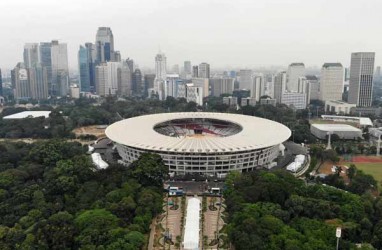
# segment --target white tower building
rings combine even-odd
[[[158,96],[160,100],[164,100],[165,98],[165,88],[167,75],[166,64],[166,57],[164,53],[159,52],[156,56],[155,59],[155,67],[156,77],[154,83],[154,92],[159,95]]]
[[[343,87],[344,77],[344,73],[342,65],[339,63],[325,63],[322,67],[321,72],[320,95],[320,100],[324,101],[335,100],[342,100]]]
[[[299,77],[305,76],[305,67],[303,63],[293,63],[289,65],[287,73],[287,82],[286,89],[291,92],[297,92],[298,90],[298,81]]]
[[[368,107],[372,105],[373,76],[374,67],[375,53],[373,52],[357,52],[351,54],[350,78],[349,87],[349,91],[348,102],[363,107]]]

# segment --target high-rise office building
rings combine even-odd
[[[341,63],[325,63],[322,67],[321,71],[320,94],[320,100],[324,101],[328,101],[332,100],[334,101],[338,100],[342,100],[343,87],[344,77],[344,73],[343,68]]]
[[[95,67],[96,49],[94,44],[90,43],[85,43],[85,46],[80,45],[80,47],[78,53],[78,63],[80,78],[80,91],[83,92],[94,92],[95,90]]]
[[[310,98],[309,103],[313,100],[317,100],[319,99],[319,95],[320,85],[318,79],[315,75],[308,75],[307,74],[306,79],[309,85],[310,93]]]
[[[305,109],[307,106],[306,99],[307,101],[307,95],[306,93],[290,92],[285,92],[284,94],[283,92],[281,99],[281,103],[296,109]]]
[[[192,78],[192,84],[193,82],[194,86],[199,87],[203,89],[203,97],[205,97],[209,96],[209,78]]]
[[[188,101],[186,102],[194,102],[201,106],[203,105],[203,88],[201,87],[196,86],[192,83],[188,83],[186,84],[182,84],[178,86],[178,95],[177,93],[178,98],[184,98]]]
[[[65,96],[69,94],[69,75],[68,64],[67,43],[60,43],[56,40],[51,41],[51,61],[52,77],[51,90],[51,94],[61,96]]]
[[[32,67],[28,69],[28,75],[30,90],[30,95],[32,99],[40,100],[41,99],[47,99],[48,97],[48,78],[47,67],[42,67],[40,63],[36,64]]]
[[[108,75],[107,65],[106,63],[102,63],[102,64],[96,66],[95,69],[95,73],[96,79],[95,77],[96,87],[96,93],[100,96],[106,96],[111,94],[110,92],[109,94],[109,89],[105,88],[107,87]]]
[[[120,69],[121,67],[121,63],[117,62],[106,62],[108,63],[103,63],[97,66],[96,67],[96,84],[97,94],[101,96],[116,95],[118,91],[118,86],[120,85],[119,81],[121,78],[121,73]]]
[[[191,73],[192,69],[191,62],[189,61],[184,61],[184,71],[186,75],[188,75],[192,73],[192,71]]]
[[[351,54],[350,78],[349,87],[349,91],[348,102],[356,105],[362,107],[368,107],[372,105],[373,78],[375,54],[374,52],[357,52]]]
[[[166,57],[163,53],[160,52],[156,55],[155,60],[155,66],[156,78],[154,84],[154,91],[158,96],[159,100],[164,100],[165,96],[165,86],[167,74]]]
[[[23,54],[24,62],[26,68],[30,68],[36,65],[39,61],[39,44],[37,43],[28,43],[24,45],[24,50]]]
[[[13,71],[13,75],[14,79],[11,81],[15,84],[14,88],[15,92],[14,93],[15,99],[19,100],[20,99],[27,99],[31,98],[30,86],[29,83],[28,75],[28,70],[25,65],[24,63],[18,63],[14,69]]]
[[[349,68],[345,68],[344,71],[344,79],[345,81],[349,81],[350,77],[350,69]]]
[[[51,48],[51,43],[49,42],[43,42],[39,44],[40,62],[42,67],[46,67],[48,76],[48,88],[49,94],[53,94],[51,92],[52,86],[51,88],[52,82],[52,67]]]
[[[210,76],[210,65],[207,63],[201,63],[200,65],[199,63],[198,76],[200,78],[209,78]]]
[[[282,95],[286,90],[286,72],[284,71],[276,74],[275,78],[274,87],[274,100],[275,98],[277,103],[281,103]]]
[[[114,51],[114,39],[113,34],[110,28],[111,27],[99,27],[96,36],[96,44],[97,63],[101,63],[106,62],[113,61],[115,60]]]
[[[130,70],[130,68],[126,61],[121,64],[121,68],[119,70],[118,91],[119,95],[126,96],[131,96],[132,92],[132,73]]]
[[[131,73],[133,73],[135,69],[134,64],[134,60],[129,58],[125,60],[127,61],[126,62],[129,67]]]
[[[80,91],[85,92],[89,92],[90,90],[90,68],[89,63],[88,52],[87,48],[81,45],[80,46],[78,53],[78,61],[79,73],[79,77]]]
[[[91,43],[85,43],[85,46],[87,54],[87,58],[89,70],[89,80],[90,90],[91,92],[95,92],[96,91],[95,80],[95,75],[96,57],[96,48],[95,44]]]
[[[135,69],[135,70],[132,75],[132,91],[133,95],[137,96],[141,96],[142,94],[143,89],[142,78],[142,74],[140,70],[141,69]]]
[[[210,78],[209,80],[211,88],[211,95],[214,96],[219,97],[223,94],[227,94],[231,95],[233,94],[234,86],[234,79],[232,78],[225,77],[223,78]]]
[[[144,91],[143,96],[146,97],[147,97],[149,93],[148,92],[150,88],[151,90],[154,86],[155,76],[155,74],[145,74],[144,77]]]
[[[183,83],[184,82],[180,79],[179,74],[167,74],[165,94],[166,98],[169,96],[176,98],[177,98],[178,88],[179,85]]]
[[[298,91],[298,78],[304,76],[305,76],[305,65],[302,63],[293,63],[289,65],[287,73],[287,78],[286,89],[291,92],[295,92]]]
[[[305,76],[301,76],[303,77],[299,77],[298,82],[298,93],[302,93],[306,94],[306,104],[307,106],[310,102],[310,85]]]
[[[0,96],[3,96],[4,93],[3,93],[2,78],[2,73],[0,68]]]
[[[117,62],[121,62],[122,58],[121,60],[121,56],[120,51],[115,51],[114,54],[114,61]]]
[[[250,90],[251,94],[251,98],[255,99],[256,101],[260,101],[260,97],[264,94],[264,77],[260,75],[261,76],[256,76],[253,78],[252,79],[252,84]]]
[[[192,77],[194,78],[198,78],[199,72],[198,66],[196,65],[192,67]]]
[[[252,70],[247,69],[243,69],[239,71],[240,81],[240,85],[239,83],[240,89],[244,89],[249,90],[252,88],[252,84],[253,80],[252,79]]]

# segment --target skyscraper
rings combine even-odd
[[[34,67],[28,69],[28,75],[30,90],[30,95],[32,99],[47,99],[48,97],[48,78],[47,69],[46,67],[42,67],[41,64],[37,64],[33,66]]]
[[[192,69],[192,76],[193,78],[197,78],[199,74],[199,70],[197,65],[195,66],[193,66]]]
[[[114,54],[114,61],[119,62],[121,62],[122,58],[121,60],[121,55],[120,51],[115,51]]]
[[[36,65],[39,61],[39,52],[38,47],[39,47],[38,43],[28,43],[24,45],[24,50],[23,54],[24,62],[26,68],[30,68]]]
[[[114,55],[114,40],[112,32],[110,28],[111,27],[99,27],[96,36],[96,45],[97,63],[107,62],[109,61],[113,61],[115,60]]]
[[[318,79],[315,75],[308,75],[307,74],[306,79],[309,85],[310,93],[310,97],[309,104],[311,100],[318,100],[319,98],[319,91],[320,85]]]
[[[104,96],[109,95],[109,93],[106,89],[108,77],[107,63],[103,63],[101,64],[96,66],[95,69],[96,92],[99,96]]]
[[[90,90],[90,69],[88,56],[88,52],[87,48],[81,45],[80,46],[78,53],[78,59],[79,75],[80,91],[85,92],[89,92]]]
[[[284,71],[276,74],[275,78],[274,87],[274,98],[275,98],[277,103],[281,103],[282,95],[286,90],[286,72]]]
[[[96,67],[96,86],[97,94],[101,96],[116,95],[118,91],[118,86],[120,86],[119,80],[121,79],[121,64],[118,62],[106,62],[108,63],[103,63],[97,66]]]
[[[148,94],[148,90],[153,88],[155,79],[155,74],[145,74],[144,77],[144,91],[143,96],[146,97],[147,97],[149,93]]]
[[[374,52],[357,52],[351,54],[350,78],[349,85],[349,91],[348,102],[356,105],[362,107],[368,107],[372,105],[373,78],[375,54]]]
[[[96,57],[96,48],[95,44],[91,43],[85,43],[85,47],[87,52],[87,57],[89,69],[89,80],[90,90],[91,92],[95,92],[96,91],[95,80],[95,75]]]
[[[232,95],[233,94],[234,86],[234,80],[235,79],[226,77],[224,78],[210,78],[211,94],[213,96],[219,97],[223,94],[228,94]]]
[[[322,67],[321,72],[320,95],[320,100],[324,101],[335,100],[333,101],[342,100],[343,87],[344,77],[344,73],[342,65],[339,63],[325,63]]]
[[[119,76],[118,85],[118,91],[119,95],[126,96],[131,96],[132,88],[132,74],[130,70],[130,68],[127,62],[125,60],[121,65]]]
[[[135,69],[132,76],[132,89],[133,95],[139,96],[142,95],[143,84],[142,83],[142,74],[140,70],[141,69]]]
[[[207,63],[201,63],[200,65],[199,63],[198,77],[201,78],[209,78],[210,76],[210,65]]]
[[[158,93],[159,100],[164,100],[165,96],[165,86],[167,74],[166,67],[166,55],[160,52],[156,55],[155,60],[155,66],[156,78],[154,84],[154,90],[157,95]]]
[[[249,90],[252,88],[252,70],[247,69],[243,69],[239,71],[240,79],[240,85],[239,83],[240,89],[244,89]]]
[[[255,76],[252,80],[251,89],[250,87],[251,98],[253,98],[257,101],[260,101],[260,97],[264,94],[264,77],[260,75],[259,76]]]
[[[293,63],[289,65],[287,73],[287,78],[286,89],[291,92],[297,92],[298,90],[298,81],[299,77],[304,76],[305,76],[305,65],[302,63]]]
[[[56,40],[53,40],[51,44],[51,55],[52,75],[51,94],[60,96],[64,96],[68,95],[69,91],[69,75],[68,64],[67,43],[60,43]]]
[[[51,92],[52,86],[51,88],[52,82],[52,69],[51,50],[51,43],[49,42],[42,42],[39,47],[40,57],[40,62],[42,67],[46,67],[48,76],[48,88],[49,94],[53,94]]]
[[[15,99],[27,99],[31,98],[31,94],[30,89],[28,77],[28,71],[24,63],[18,63],[14,69],[14,73],[13,75],[14,79],[12,81],[15,85],[15,94],[14,92]]]
[[[188,75],[192,73],[191,70],[192,70],[191,67],[191,62],[189,61],[184,61],[184,71],[186,75]]]

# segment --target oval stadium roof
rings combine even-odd
[[[136,148],[154,151],[164,151],[190,153],[198,153],[231,152],[244,151],[264,148],[280,144],[288,139],[291,135],[291,130],[282,124],[266,119],[250,116],[234,114],[220,113],[196,112],[189,112],[185,113],[165,113],[141,116],[127,119],[114,123],[107,128],[105,134],[114,142]],[[184,119],[193,119],[195,118],[216,119],[237,124],[243,127],[241,131],[233,135],[224,137],[212,136],[192,137],[188,136],[174,137],[161,134],[153,129],[155,125],[171,120]]]

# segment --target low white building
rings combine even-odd
[[[234,97],[230,96],[228,97],[223,97],[223,103],[229,106],[236,106],[238,104],[238,100],[237,97]]]
[[[24,111],[22,112],[21,112],[14,114],[3,117],[3,119],[18,119],[31,118],[35,118],[40,117],[49,118],[51,111]]]
[[[350,125],[344,124],[312,124],[310,128],[311,133],[315,136],[320,139],[326,139],[326,138],[329,133],[331,134],[335,134],[340,137],[338,138],[345,139],[353,139],[362,138],[362,132],[361,130]]]
[[[330,100],[325,102],[325,110],[329,112],[334,112],[337,114],[350,114],[351,110],[351,108],[356,107],[356,104],[350,104],[343,101]]]
[[[241,104],[242,108],[244,106],[255,106],[256,104],[256,99],[254,98],[248,97],[246,98],[241,98]]]

